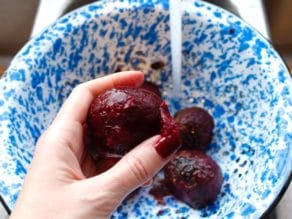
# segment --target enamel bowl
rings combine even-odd
[[[32,40],[17,54],[0,83],[0,193],[9,208],[13,209],[34,151],[35,144],[39,136],[51,122],[63,102],[74,86],[82,82],[120,70],[129,69],[141,69],[146,73],[148,79],[158,84],[173,113],[183,107],[196,105],[206,108],[215,119],[214,137],[207,153],[221,166],[224,177],[222,191],[215,203],[203,209],[195,210],[171,196],[165,197],[164,204],[159,204],[149,193],[151,187],[143,188],[138,195],[125,201],[114,213],[113,218],[197,218],[201,217],[220,218],[257,218],[263,215],[276,203],[286,187],[291,177],[292,155],[292,81],[285,64],[267,40],[248,25],[230,13],[212,5],[199,1],[189,0],[183,1],[183,40],[182,51],[183,63],[180,100],[174,100],[171,95],[172,83],[169,14],[168,0],[129,1],[131,0],[118,1],[102,1],[85,6],[61,18]]]

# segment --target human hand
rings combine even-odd
[[[96,176],[97,169],[83,145],[83,125],[86,119],[90,104],[94,98],[100,93],[108,89],[119,86],[138,87],[143,83],[144,77],[142,73],[134,71],[128,72],[117,73],[81,84],[75,88],[60,110],[50,127],[42,134],[37,143],[34,156],[22,189],[11,217],[12,219],[25,218],[52,218],[56,219],[61,218],[79,219],[80,218],[92,219],[101,218],[108,218],[114,210],[128,194],[149,180],[169,161],[170,157],[166,158],[162,158],[157,152],[154,147],[160,136],[155,136],[145,141],[124,156],[118,163],[108,170]]]

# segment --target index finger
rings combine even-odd
[[[71,119],[76,121],[82,124],[85,122],[90,104],[97,95],[103,92],[108,89],[120,86],[137,87],[143,83],[144,79],[144,73],[137,71],[128,71],[124,72],[116,73],[106,76],[89,81],[81,84],[76,87],[69,96],[61,108],[54,121],[55,122],[59,120],[60,118],[64,116]]]

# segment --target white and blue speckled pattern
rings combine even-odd
[[[220,165],[224,174],[224,182],[221,194],[215,203],[202,210],[195,210],[171,197],[165,198],[166,205],[159,205],[148,192],[149,188],[142,189],[138,196],[124,202],[114,214],[112,218],[195,218],[199,217],[222,218],[258,218],[271,204],[279,194],[291,172],[292,158],[292,80],[282,60],[265,39],[236,17],[214,6],[198,1],[189,0],[183,1],[183,61],[181,101],[173,101],[168,92],[171,88],[172,81],[170,65],[170,38],[168,0],[125,1],[103,1],[89,5],[62,18],[37,37],[29,42],[19,53],[0,82],[0,193],[12,209],[15,203],[34,150],[34,146],[39,136],[50,123],[66,97],[76,84],[114,71],[122,65],[122,69],[130,68],[141,69],[148,73],[148,78],[159,84],[173,112],[182,107],[198,105],[207,109],[215,118],[216,126],[213,140],[208,152]],[[150,69],[151,63],[161,61],[166,64],[161,70]]]

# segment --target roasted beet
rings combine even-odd
[[[162,96],[158,86],[152,82],[146,81],[145,80],[141,87],[142,88],[146,89],[153,92],[159,96],[161,97]]]
[[[161,113],[161,123],[162,125],[160,134],[160,138],[156,143],[154,146],[156,150],[161,157],[165,158],[169,156],[180,148],[182,143],[181,140],[179,132],[179,126],[171,116],[169,112],[168,108],[165,102],[163,102],[160,107]]]
[[[115,88],[106,91],[98,96],[92,103],[89,110],[86,126],[85,139],[85,143],[89,152],[96,161],[105,157],[112,157],[119,158],[133,148],[146,139],[152,136],[160,133],[164,135],[174,135],[176,141],[179,136],[179,131],[178,126],[170,115],[167,107],[160,97],[153,92],[142,88]],[[155,149],[159,152],[163,144]],[[170,132],[170,128],[175,131]],[[174,145],[169,144],[170,148]],[[165,155],[162,152],[161,156]]]
[[[102,173],[114,166],[120,159],[121,158],[107,157],[103,157],[105,158],[101,158],[97,163],[96,161],[97,173],[98,174]]]
[[[205,110],[201,108],[197,107],[189,107],[191,108],[186,108],[179,111],[175,114],[175,119],[179,124],[180,133],[183,144],[181,149],[196,149],[205,150],[211,141],[212,139],[212,134],[214,126],[214,122],[212,116]]]
[[[165,175],[165,179],[166,185],[172,194],[176,196],[176,197],[189,205],[194,208],[201,208],[211,203],[215,200],[221,189],[223,179],[220,167],[216,164],[214,160],[203,152],[196,150],[183,150],[178,152],[174,159],[170,161],[164,169]]]

